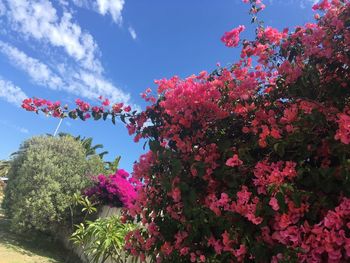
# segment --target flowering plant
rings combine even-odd
[[[107,176],[102,174],[98,175],[95,179],[95,184],[93,187],[86,189],[84,193],[86,196],[96,198],[100,203],[116,207],[127,207],[132,204],[135,200],[137,196],[136,190],[135,188],[137,184],[135,184],[132,178],[128,178],[129,174],[123,169],[118,169],[115,174]]]
[[[240,60],[228,68],[219,68],[210,74],[205,72],[183,79],[176,77],[156,81],[158,88],[158,98],[152,97],[149,89],[142,96],[153,104],[141,113],[120,112],[130,134],[135,134],[135,142],[144,137],[149,140],[150,151],[141,157],[134,167],[133,178],[143,183],[135,202],[129,206],[127,213],[143,224],[146,229],[129,232],[125,248],[142,259],[148,256],[156,262],[344,262],[350,261],[350,91],[349,87],[350,71],[350,0],[323,0],[312,8],[323,13],[315,15],[316,22],[297,27],[294,32],[288,33],[288,29],[281,31],[258,24],[254,41],[243,40]],[[241,26],[225,34],[222,39],[226,46],[235,47],[241,41],[239,34],[245,29]],[[251,12],[256,23],[256,13],[265,8],[260,0],[243,0],[252,4]],[[25,106],[48,112],[47,107],[37,107],[31,103]],[[113,109],[99,114],[113,114]]]

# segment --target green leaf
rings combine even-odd
[[[121,115],[120,118],[122,122],[126,124],[125,118],[126,116],[125,115]]]
[[[294,193],[293,192],[291,196],[292,198],[292,199],[298,209],[301,205],[301,197],[299,193],[295,192]]]
[[[68,116],[72,119],[76,119],[77,117],[77,115],[75,111],[70,111],[68,114]]]
[[[287,206],[285,202],[284,195],[280,192],[279,191],[276,195],[276,198],[278,202],[280,209],[282,212],[283,213],[287,212]]]
[[[93,115],[94,120],[99,120],[101,118],[101,114],[100,113],[92,112],[92,117]]]
[[[199,178],[200,177],[201,177],[205,174],[206,170],[206,166],[205,163],[201,162],[198,162],[196,165],[197,170]]]
[[[182,166],[181,161],[178,159],[172,159],[171,162],[172,168],[172,172],[175,176],[176,175],[181,172]]]
[[[278,143],[274,144],[274,151],[281,157],[283,157],[285,153],[285,147],[283,143]]]
[[[160,147],[160,142],[155,140],[151,140],[150,139],[149,144],[151,151],[156,152],[160,150],[161,146]]]
[[[77,114],[78,116],[81,120],[85,120],[84,115],[83,117],[83,113],[80,109],[76,109]]]

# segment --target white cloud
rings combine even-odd
[[[0,40],[0,52],[6,55],[13,64],[28,74],[34,82],[40,85],[47,86],[52,89],[56,90],[57,89],[61,89],[64,83],[62,79],[50,70],[50,69],[47,65],[42,63],[38,60],[28,56],[23,52],[12,46],[11,46],[4,42]]]
[[[122,21],[122,17],[121,12],[122,12],[125,1],[123,0],[96,0],[97,7],[100,14],[105,15],[109,13],[112,17],[113,21],[118,24],[120,24]]]
[[[91,9],[92,7],[91,2],[90,2],[86,0],[71,0],[72,3],[79,7],[83,7]]]
[[[67,0],[59,0],[63,12],[58,12],[49,0],[6,0],[6,19],[0,21],[6,22],[6,27],[13,33],[17,34],[17,40],[25,40],[29,45],[34,46],[36,52],[41,52],[40,56],[45,58],[45,62],[31,56],[14,46],[0,40],[0,53],[4,54],[12,64],[26,73],[35,84],[54,90],[62,90],[80,97],[95,100],[101,95],[110,99],[111,101],[129,103],[130,95],[118,88],[110,81],[104,77],[104,70],[99,57],[100,53],[93,37],[87,32],[83,31],[77,23],[73,22],[72,12],[67,7]],[[110,14],[116,23],[120,23],[124,0],[96,0],[92,1],[84,0],[71,0],[77,5],[85,7],[89,5],[103,15]]]
[[[135,29],[133,27],[129,26],[128,29],[129,32],[132,38],[132,39],[136,40],[137,36]]]
[[[69,56],[77,61],[86,69],[101,73],[103,71],[98,55],[98,48],[92,36],[88,33],[83,31],[77,23],[72,22],[72,14],[66,11],[64,11],[61,17],[58,16],[57,11],[53,6],[49,0],[8,0],[7,2],[8,8],[7,15],[12,23],[13,29],[37,40],[44,41],[55,47],[63,48]]]
[[[81,92],[87,97],[92,97],[97,98],[98,94],[108,98],[112,101],[115,102],[121,101],[122,102],[128,103],[130,99],[130,95],[125,93],[118,89],[116,89],[112,83],[96,75],[89,72],[84,71],[80,71],[73,75],[75,79],[81,86]]]
[[[10,61],[18,68],[27,73],[36,84],[55,90],[63,90],[73,94],[94,100],[98,98],[101,95],[108,98],[113,102],[120,102],[129,103],[130,95],[115,87],[112,83],[96,73],[79,68],[69,67],[63,64],[59,64],[56,72],[46,64],[36,59],[29,56],[15,47],[1,41],[0,42],[0,52],[7,56]]]
[[[7,101],[17,106],[20,106],[22,102],[27,96],[19,87],[15,85],[10,81],[5,80],[0,77],[0,98],[4,98]]]
[[[122,12],[125,2],[124,0],[92,0],[94,1],[88,0],[71,0],[72,3],[79,7],[83,7],[88,9],[93,10],[100,14],[104,16],[106,15],[110,15],[114,23],[121,25],[123,20],[122,16]]]

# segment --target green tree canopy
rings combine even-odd
[[[71,204],[71,198],[73,194],[79,192],[89,185],[89,175],[95,175],[104,171],[104,166],[100,157],[96,155],[86,159],[85,150],[81,142],[69,136],[57,137],[42,136],[31,138],[23,143],[18,151],[13,157],[8,175],[9,180],[5,193],[5,197],[3,205],[6,213],[10,219],[12,227],[16,230],[36,229],[42,231],[54,231],[58,225],[68,224],[70,217],[69,209]]]

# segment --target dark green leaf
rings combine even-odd
[[[282,213],[285,213],[287,210],[287,206],[285,202],[284,195],[280,192],[279,191],[276,195],[276,198],[278,202],[278,204]]]

